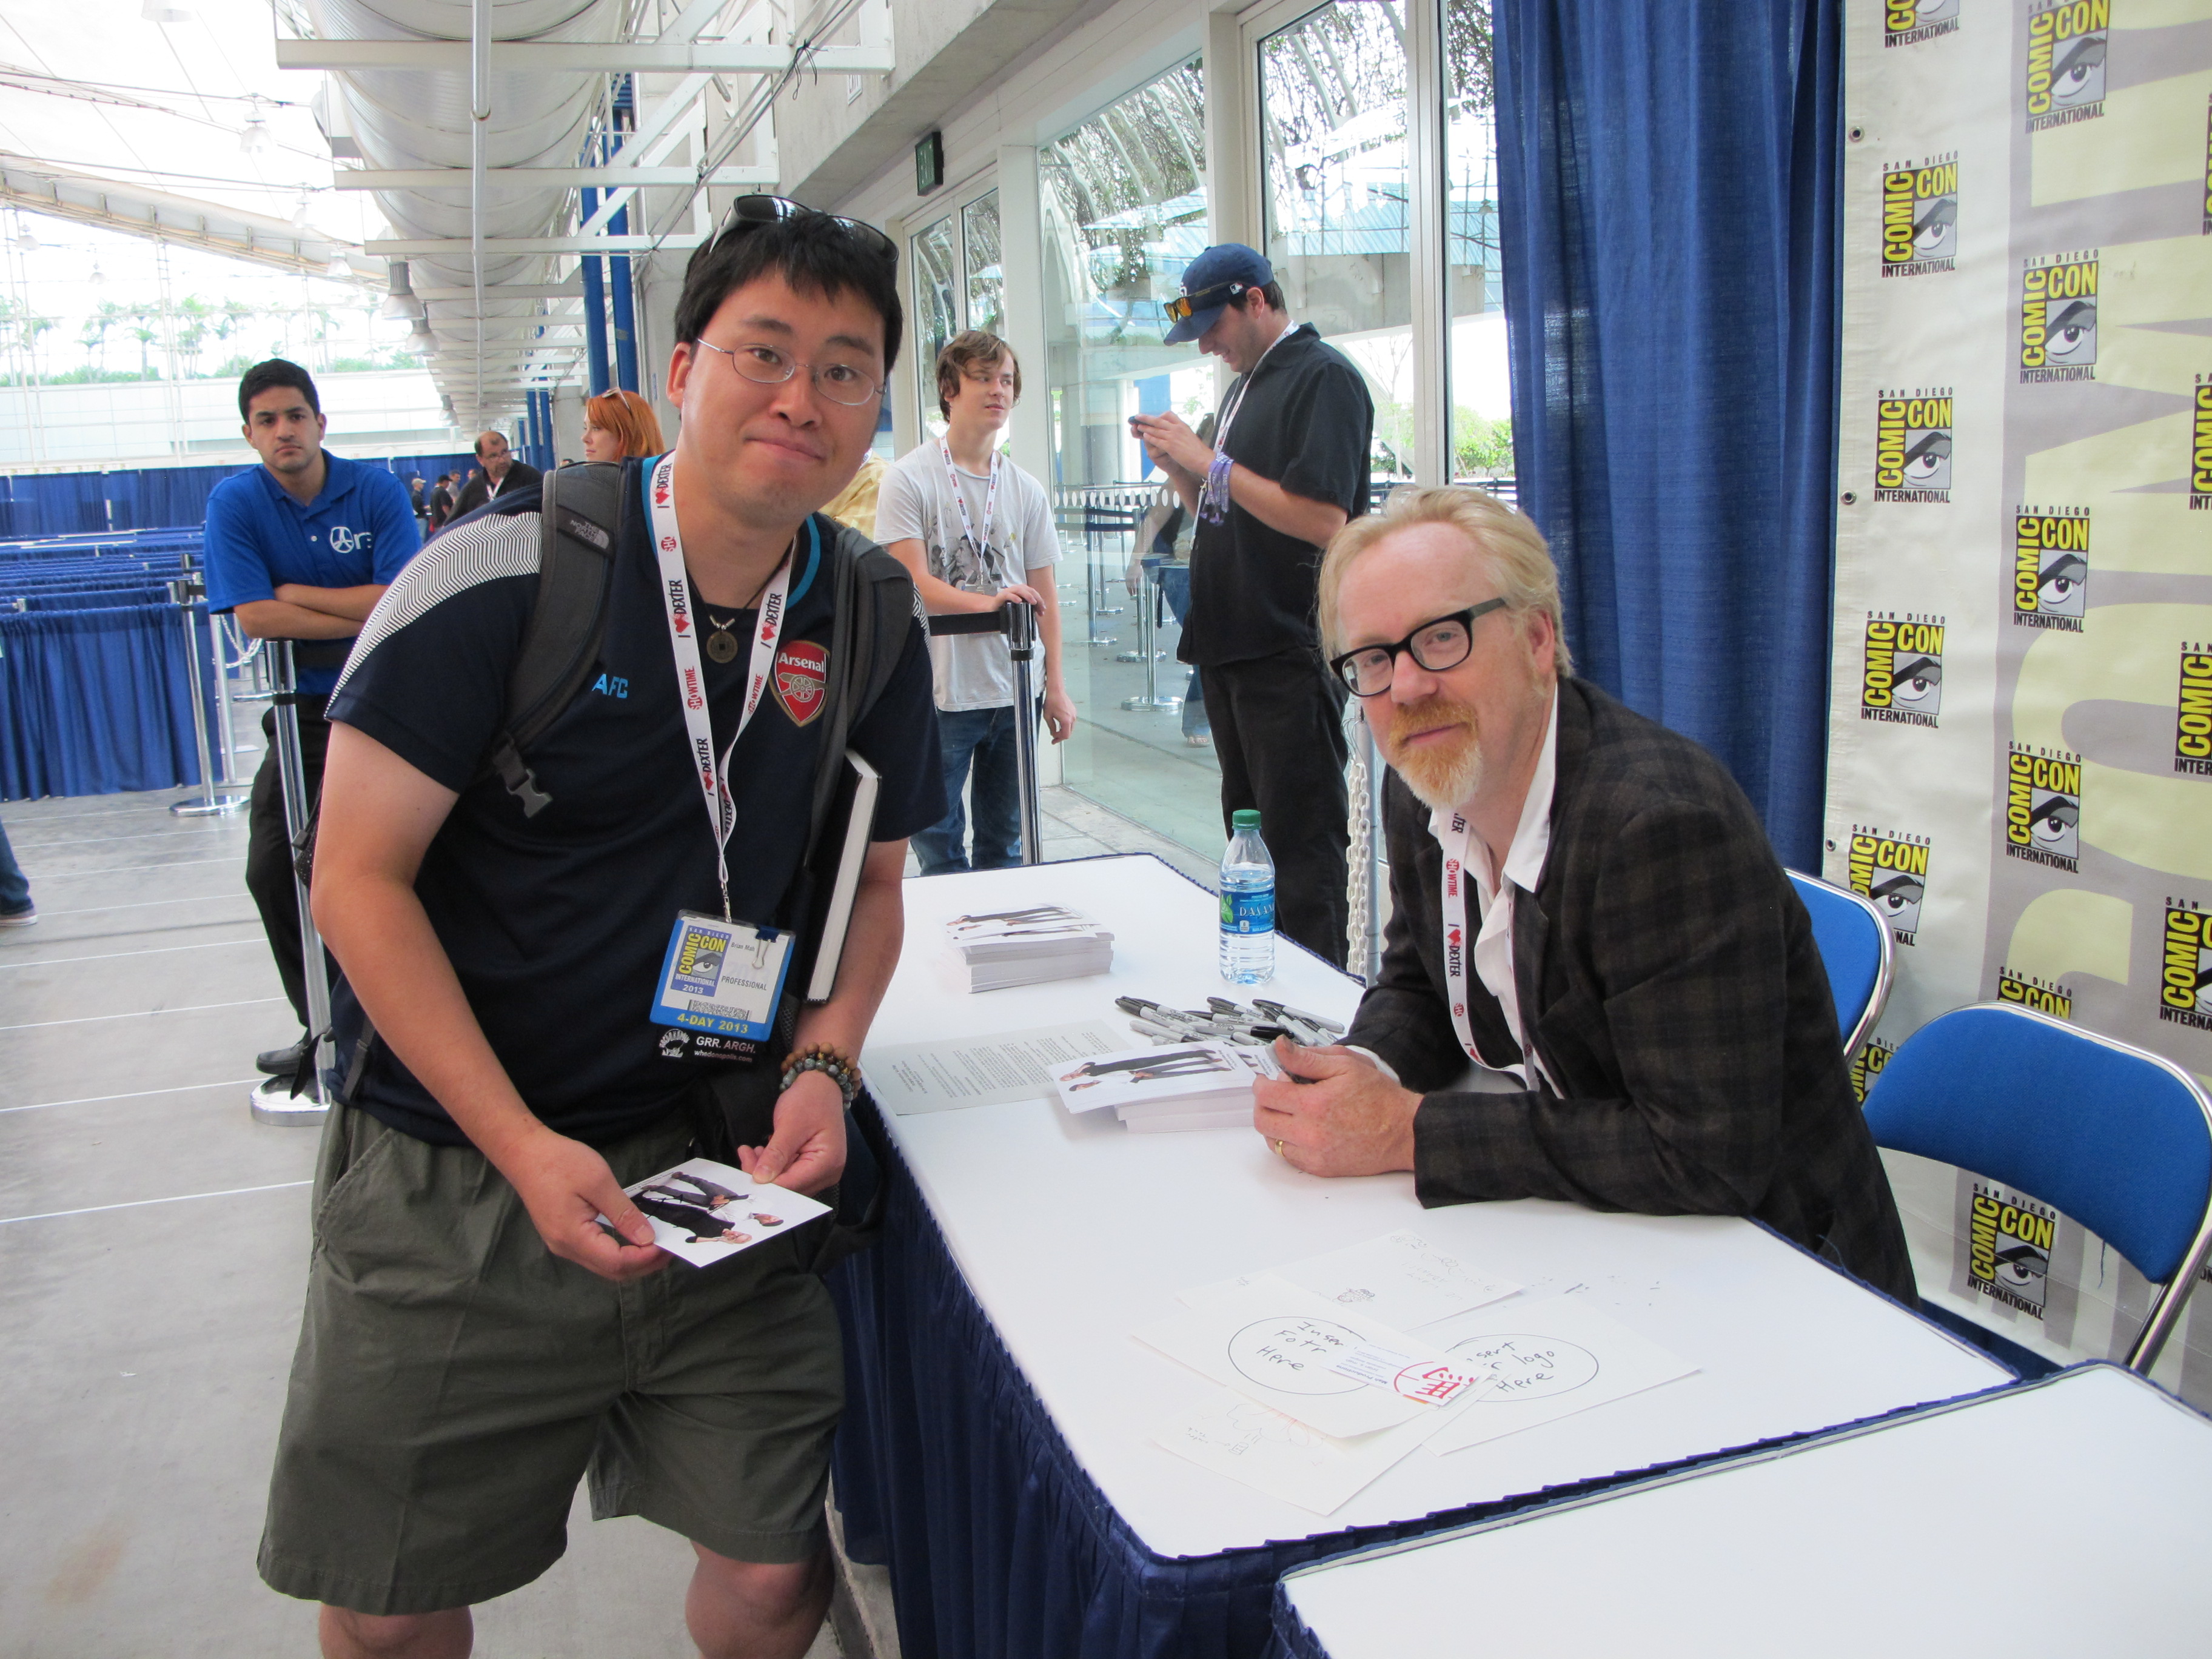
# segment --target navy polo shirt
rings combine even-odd
[[[333,454],[325,450],[325,484],[313,501],[303,507],[281,485],[265,465],[222,480],[209,495],[204,542],[210,607],[217,613],[275,597],[276,586],[288,582],[333,589],[392,582],[420,547],[420,533],[406,489],[395,474]],[[300,691],[326,696],[337,684],[337,670],[302,668],[297,675]]]
[[[530,1109],[557,1131],[602,1146],[657,1121],[719,1062],[647,1018],[672,924],[682,909],[720,912],[713,835],[690,750],[656,562],[641,499],[644,470],[632,460],[604,633],[591,679],[525,756],[551,802],[532,817],[482,767],[504,717],[509,678],[536,602],[540,527],[534,492],[437,536],[395,584],[362,633],[329,711],[459,796],[419,867],[415,889],[489,1043]],[[734,749],[728,775],[738,812],[727,855],[732,911],[745,921],[780,925],[802,860],[815,770],[825,763],[820,714],[833,617],[821,550],[836,527],[818,516],[801,536],[784,625],[787,659],[811,664],[823,677],[779,672]],[[916,623],[878,702],[846,739],[883,775],[871,838],[900,841],[939,821],[945,812],[927,637]],[[381,1041],[372,1048],[350,1103],[394,1127],[434,1144],[464,1144],[451,1117]],[[718,750],[735,731],[749,680],[750,653],[729,664],[701,659]],[[349,987],[333,998],[343,1068],[350,1066],[363,1021]],[[721,613],[747,641],[757,612]]]

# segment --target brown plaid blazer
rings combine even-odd
[[[1526,1196],[1568,1200],[1603,1211],[1752,1216],[1908,1304],[1917,1299],[1905,1239],[1882,1165],[1850,1087],[1831,992],[1808,917],[1741,789],[1706,750],[1577,679],[1561,683],[1551,849],[1533,902],[1516,903],[1513,958],[1521,1007],[1534,1047],[1559,1089],[1491,1095],[1448,1091],[1466,1068],[1445,1000],[1439,908],[1442,856],[1424,808],[1393,773],[1384,806],[1395,902],[1380,981],[1364,996],[1346,1041],[1381,1054],[1425,1099],[1415,1121],[1417,1194],[1425,1206]],[[1471,975],[1470,1024],[1486,1064],[1521,1060],[1498,1001]]]

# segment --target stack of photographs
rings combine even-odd
[[[945,925],[954,968],[972,993],[1103,973],[1111,968],[1113,934],[1090,916],[1060,905],[1043,904],[997,913],[955,916]]]
[[[1280,1071],[1268,1050],[1212,1042],[1184,1042],[1103,1054],[1054,1068],[1049,1073],[1060,1102],[1072,1113],[1084,1113],[1110,1106],[1132,1133],[1152,1133],[1223,1127],[1251,1128],[1253,1115],[1253,1082],[1258,1076],[1278,1077]]]

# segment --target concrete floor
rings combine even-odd
[[[9,804],[0,816],[32,883],[40,924],[0,933],[0,1364],[9,1406],[0,1423],[0,1653],[10,1659],[294,1656],[314,1652],[313,1609],[267,1591],[253,1571],[269,1465],[304,1286],[313,1133],[257,1126],[246,1111],[254,1053],[296,1036],[242,880],[245,818],[179,820],[167,809],[185,792]],[[679,1612],[690,1554],[680,1540],[637,1520],[592,1523],[579,1505],[566,1558],[538,1583],[478,1610],[477,1652],[491,1659],[653,1659],[690,1653]],[[1070,792],[1055,788],[1046,801],[1048,857],[1155,850],[1203,879],[1212,862]],[[882,1573],[848,1571],[836,1623],[860,1652],[896,1653]],[[827,1626],[812,1656],[845,1652]]]

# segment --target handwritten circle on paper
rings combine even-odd
[[[1556,1339],[1524,1334],[1502,1334],[1469,1338],[1454,1346],[1449,1354],[1461,1369],[1489,1383],[1477,1394],[1477,1401],[1494,1404],[1548,1398],[1581,1389],[1596,1377],[1601,1368],[1597,1358],[1586,1348]]]
[[[1361,1339],[1350,1328],[1332,1322],[1285,1316],[1249,1323],[1232,1336],[1227,1347],[1231,1363],[1241,1375],[1260,1385],[1284,1393],[1304,1395],[1349,1395],[1368,1385],[1330,1369],[1335,1360],[1361,1346]]]

